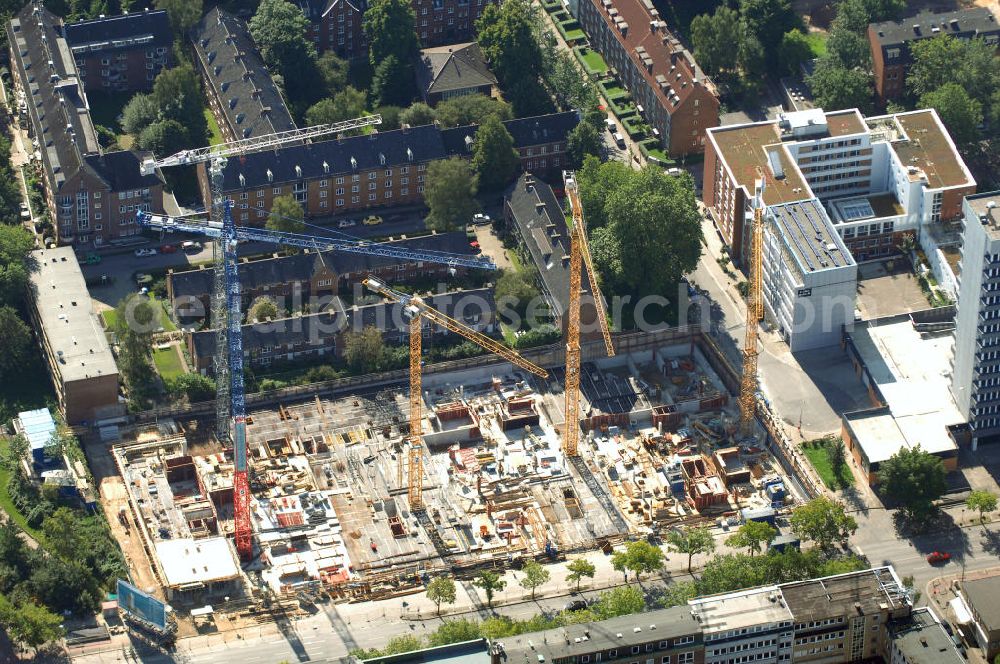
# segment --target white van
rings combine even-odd
[[[613,133],[613,137],[617,146],[621,149],[623,149],[626,147],[625,142],[623,136],[617,131]]]
[[[605,122],[607,129],[610,133],[615,133],[617,130],[617,126],[614,120],[610,118],[606,118]]]

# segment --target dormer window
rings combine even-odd
[[[414,157],[413,158],[413,153],[411,149],[407,148],[406,152],[408,161],[412,162]]]
[[[324,161],[322,165],[324,173],[327,174],[329,173],[329,166],[328,162]]]
[[[384,154],[383,153],[379,153],[379,159],[380,165],[385,165],[386,163],[386,159]]]
[[[240,186],[245,189],[246,183],[245,176],[241,173],[238,177],[239,177]]]
[[[297,179],[298,178],[302,178],[302,170],[300,166],[296,164],[295,169]]]
[[[269,182],[273,182],[273,173],[271,169],[267,169],[266,174]]]
[[[356,158],[352,156],[350,160],[351,166],[353,170],[357,170],[357,163]]]

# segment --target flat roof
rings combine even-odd
[[[780,595],[779,586],[763,586],[737,592],[694,599],[689,602],[692,611],[698,615],[703,632],[707,635],[730,630],[770,623],[793,620],[793,615],[785,604],[776,600]]]
[[[871,410],[848,413],[844,416],[870,463],[883,462],[905,446],[920,446],[927,452],[940,453],[956,450],[956,444],[947,432],[947,427],[964,421],[952,397],[949,386],[949,360],[953,338],[950,334],[922,336],[915,328],[908,315],[856,323],[850,335],[854,346],[886,403],[890,412]]]
[[[867,132],[867,128],[861,115],[857,109],[849,109],[851,110],[831,112],[826,114],[826,119],[829,135],[833,137],[843,136]]]
[[[913,611],[907,619],[891,622],[889,626],[895,644],[905,657],[907,664],[963,664],[966,660],[960,655],[951,639],[929,609],[925,607]]]
[[[764,194],[764,204],[773,205],[811,198],[811,193],[797,166],[782,143],[776,120],[768,122],[712,128],[708,130],[718,146],[720,156],[727,164],[738,184],[744,187],[753,196],[758,168],[769,177]],[[771,174],[768,157],[768,145],[777,154],[784,172],[784,178],[777,180]]]
[[[118,369],[102,327],[93,312],[90,296],[80,267],[72,247],[34,250],[31,255],[37,267],[31,272],[30,279],[34,294],[34,303],[48,344],[59,361],[57,365],[63,383],[109,375],[117,375]]]
[[[699,623],[694,619],[688,606],[683,605],[634,615],[621,616],[596,622],[570,625],[563,627],[503,639],[508,664],[537,664],[543,656],[547,663],[559,658],[573,657],[613,648],[689,635],[697,635],[700,630]]]
[[[854,260],[834,229],[825,209],[817,199],[813,199],[768,207],[769,217],[778,228],[801,273],[811,273],[823,270],[854,265]],[[768,191],[765,187],[765,198]]]
[[[950,137],[933,110],[928,109],[899,114],[895,116],[907,135],[907,139],[890,143],[905,167],[914,166],[920,169],[925,174],[929,186],[934,189],[975,183],[960,157]]]
[[[226,580],[238,577],[241,572],[233,550],[226,537],[215,537],[202,539],[177,539],[163,540],[155,543],[155,551],[167,585],[171,587],[180,587],[191,584],[207,583]]]
[[[971,608],[978,617],[984,628],[989,632],[1000,630],[1000,574],[988,577],[961,582],[961,588],[967,598]]]
[[[866,614],[878,613],[881,609],[881,605],[886,604],[892,609],[902,604],[901,598],[890,594],[886,588],[886,581],[895,582],[886,568],[874,568],[835,576],[783,584],[779,587],[786,604],[797,622],[805,622],[821,620],[825,618],[850,614],[855,611],[856,605],[860,604],[861,610]]]
[[[973,196],[969,196],[965,199],[970,209],[977,218],[981,220],[985,217],[986,223],[982,223],[983,228],[986,229],[991,239],[995,240],[1000,239],[1000,191],[994,191]]]
[[[489,643],[484,639],[477,639],[468,641],[428,648],[382,657],[371,658],[359,661],[369,664],[422,664],[426,663],[445,664],[490,664]]]

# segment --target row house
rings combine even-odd
[[[65,39],[73,57],[81,81],[88,92],[112,92],[149,90],[160,71],[171,66],[173,37],[166,11],[161,10],[151,11],[146,11],[71,23],[64,26]]]
[[[295,124],[278,88],[268,72],[243,20],[215,7],[206,14],[191,34],[197,63],[205,85],[210,107],[226,140],[236,140],[260,136],[295,129]]]
[[[338,298],[325,312],[245,325],[242,334],[244,355],[250,366],[257,368],[266,367],[276,362],[292,362],[312,358],[341,358],[343,353],[345,335],[373,326],[382,331],[383,340],[389,345],[402,345],[408,341],[409,323],[403,304],[386,301],[346,308]],[[483,334],[491,334],[499,330],[495,318],[495,303],[492,289],[484,288],[443,293],[429,297],[426,302],[435,309]],[[186,333],[186,342],[194,368],[205,375],[211,371],[216,353],[217,333],[214,329]],[[431,338],[451,334],[448,330],[438,326],[424,325],[421,334],[429,346]]]
[[[275,197],[291,195],[301,204],[307,217],[320,217],[369,209],[422,203],[427,169],[430,163],[456,155],[471,158],[477,125],[443,130],[434,124],[291,146],[269,152],[249,154],[239,160],[230,159],[225,169],[223,191],[234,203],[234,220],[241,224],[263,224]],[[564,166],[568,132],[579,122],[578,114],[571,112],[507,121],[505,125],[512,136],[524,169],[551,171]],[[198,177],[206,208],[211,200],[207,167],[198,165]]]
[[[18,101],[21,123],[37,143],[37,154],[42,170],[46,206],[56,228],[58,243],[85,247],[99,247],[142,233],[135,220],[138,211],[163,212],[162,181],[155,175],[145,176],[140,173],[142,155],[126,150],[104,152],[99,145],[81,80],[69,48],[60,32],[60,19],[37,2],[25,6],[7,25],[14,93]]]
[[[242,258],[239,269],[243,307],[248,307],[257,297],[268,296],[276,300],[280,308],[294,312],[303,310],[307,304],[321,298],[329,300],[338,295],[357,295],[364,277],[375,276],[391,284],[410,283],[417,280],[438,279],[443,283],[465,273],[468,268],[459,266],[453,268],[439,263],[417,262],[394,258],[341,252],[306,250],[292,255],[251,260]],[[208,311],[210,296],[214,287],[212,267],[204,267],[182,272],[169,272],[166,279],[168,295],[178,317],[201,317]],[[393,246],[415,250],[432,250],[471,256],[475,255],[463,232],[435,233],[429,235],[388,242]]]
[[[705,129],[719,125],[719,101],[718,92],[711,80],[700,70],[692,55],[669,30],[650,0],[579,0],[579,21],[590,38],[592,48],[600,53],[621,78],[623,84],[631,92],[642,115],[672,158],[705,151]]]

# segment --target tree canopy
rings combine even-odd
[[[400,117],[400,122],[405,123],[411,126],[421,126],[433,123],[436,117],[436,111],[423,102],[416,102],[401,112]]]
[[[456,586],[454,580],[449,577],[440,576],[435,578],[428,584],[426,592],[428,599],[435,603],[438,615],[440,616],[441,604],[453,604],[456,600]]]
[[[953,82],[948,82],[933,91],[925,93],[920,97],[919,106],[923,108],[932,108],[936,110],[941,120],[957,145],[968,145],[975,142],[979,136],[978,126],[983,122],[984,117],[981,103],[970,96],[962,86]]]
[[[513,115],[510,105],[502,100],[478,94],[457,97],[443,101],[432,111],[432,117],[427,121],[409,124],[427,124],[436,117],[441,126],[446,128],[485,123],[487,119],[494,117],[503,121],[512,119]],[[410,108],[412,113],[425,113],[420,107],[425,105],[419,103]]]
[[[710,553],[715,550],[715,541],[710,529],[706,526],[696,527],[678,528],[669,532],[667,538],[668,544],[679,552],[688,555],[687,571],[691,573],[693,556],[697,554]]]
[[[536,561],[530,560],[524,564],[521,571],[522,576],[518,583],[524,588],[530,590],[531,598],[534,601],[536,589],[550,580],[550,573],[546,568]]]
[[[726,540],[726,544],[735,548],[746,548],[751,556],[760,553],[763,547],[769,545],[778,534],[778,530],[766,522],[750,520],[741,525],[737,531]]]
[[[203,0],[156,0],[155,4],[158,9],[166,10],[175,39],[183,40],[185,35],[198,23],[202,16],[203,6]]]
[[[937,457],[924,450],[919,446],[913,447],[904,447],[887,460],[881,463],[878,470],[879,490],[885,497],[899,505],[905,515],[915,520],[927,516],[933,509],[933,502],[942,496],[947,489],[945,468],[942,461]]]
[[[373,105],[407,105],[412,101],[415,94],[414,72],[411,58],[401,59],[396,54],[392,54],[378,63],[374,70],[371,95]]]
[[[408,0],[372,0],[364,14],[363,25],[369,44],[369,62],[373,71],[377,71],[379,65],[389,58],[394,57],[400,62],[409,62],[419,47],[419,43],[416,31],[416,18],[414,9]]]
[[[834,543],[846,544],[847,539],[857,530],[857,523],[854,518],[846,514],[844,505],[823,495],[793,509],[790,524],[794,533],[801,538],[815,542],[821,549],[830,550]]]
[[[792,30],[784,34],[778,47],[778,61],[782,72],[787,75],[793,75],[798,73],[800,65],[813,57],[812,50],[805,33],[799,30]]]
[[[604,153],[604,143],[599,129],[589,122],[581,122],[568,134],[566,150],[570,168],[579,169],[588,155],[600,158]]]
[[[34,239],[29,231],[22,226],[16,225],[0,224],[0,305],[19,306],[23,301],[29,281],[29,272],[32,262],[30,253],[34,246]]]
[[[502,189],[515,177],[520,161],[518,153],[515,149],[513,138],[501,122],[496,116],[489,116],[476,132],[472,155],[472,168],[477,173],[479,186],[486,191],[497,191]]]
[[[364,327],[361,331],[349,331],[344,336],[344,358],[348,365],[357,372],[373,372],[381,370],[385,362],[386,350],[382,334],[378,328],[372,325]]]
[[[811,89],[818,107],[833,109],[858,108],[864,113],[872,109],[872,96],[873,92],[871,76],[860,69],[846,68],[827,58],[821,60],[808,80]]]
[[[326,91],[315,83],[319,76],[316,47],[308,37],[309,22],[299,7],[285,0],[261,0],[253,17],[249,22],[249,29],[266,65],[282,78],[289,103],[297,108],[303,108],[320,97]]]
[[[581,583],[584,578],[594,578],[596,571],[596,566],[591,562],[585,558],[578,558],[569,562],[566,566],[568,573],[566,576],[566,580],[571,583],[576,583],[577,592],[579,592]]]
[[[277,231],[300,233],[305,230],[303,208],[295,199],[293,195],[289,194],[275,197],[272,201],[272,205],[265,224],[266,228]]]
[[[468,223],[479,208],[475,198],[477,190],[477,179],[468,162],[460,157],[452,157],[446,160],[439,160],[431,163],[427,169],[425,192],[425,202],[430,210],[425,221],[427,228],[440,231],[445,231],[464,226]]]
[[[524,117],[544,103],[545,93],[539,82],[543,60],[541,48],[535,34],[535,26],[539,20],[537,9],[526,0],[506,0],[501,3],[487,5],[476,24],[478,42],[498,79],[503,86],[519,117]]]
[[[309,108],[305,113],[307,125],[330,124],[360,117],[365,115],[366,103],[365,94],[351,86],[347,86],[330,98],[322,99]]]
[[[966,500],[966,506],[971,510],[978,511],[981,524],[984,520],[985,514],[995,511],[998,505],[998,499],[996,495],[984,490],[973,490]]]

